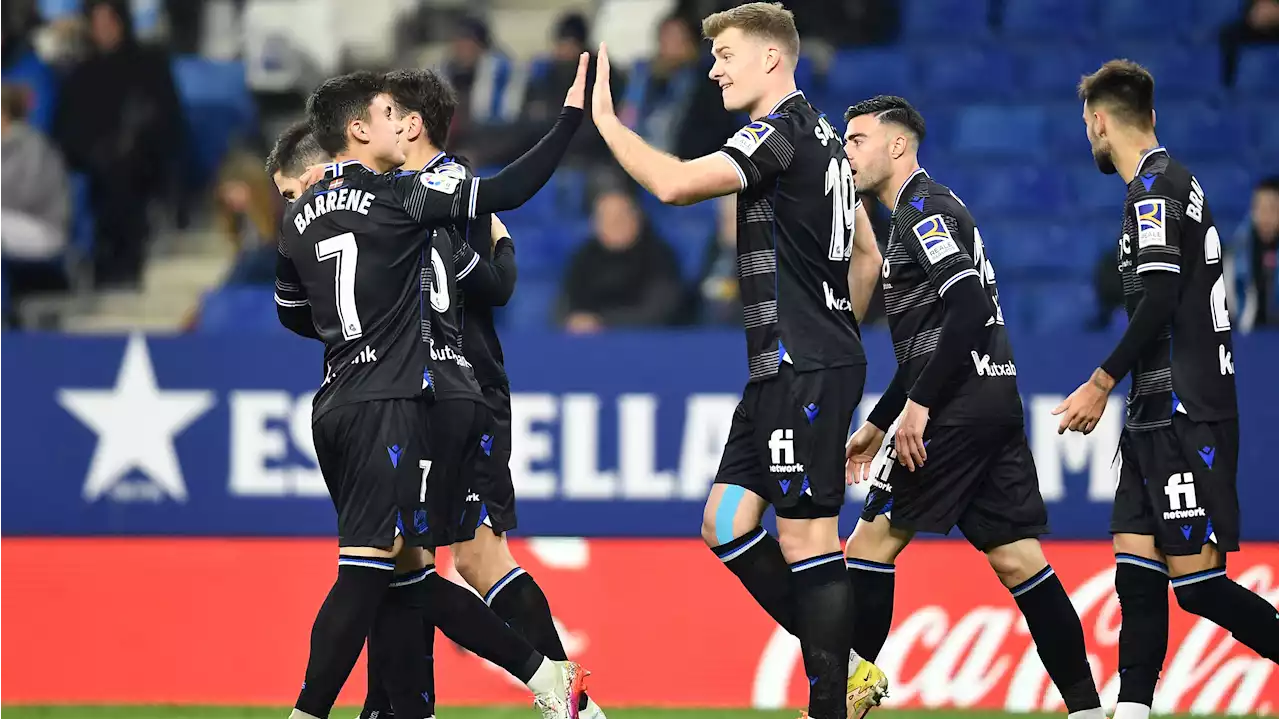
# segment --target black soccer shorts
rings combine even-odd
[[[748,384],[734,414],[715,483],[741,486],[772,503],[778,517],[800,519],[838,516],[844,500],[844,450],[854,411],[861,400],[865,379],[865,364],[798,373],[791,364],[783,364],[773,378]]]
[[[389,399],[354,403],[337,407],[324,414],[313,423],[313,436],[319,466],[338,515],[339,546],[391,548],[398,532],[405,531],[407,541],[415,534],[412,521],[399,528],[402,511],[411,519],[420,505],[416,501],[423,471],[422,464],[429,456],[428,403],[413,399]]]
[[[1222,553],[1239,550],[1239,507],[1236,485],[1239,446],[1238,419],[1216,422],[1195,422],[1185,415],[1175,413],[1170,426],[1141,431],[1122,430],[1118,455],[1118,477],[1110,527],[1112,533],[1128,533],[1153,536],[1159,549],[1167,555],[1180,556],[1199,554],[1205,544],[1213,542]]]
[[[509,464],[511,455],[511,399],[509,386],[487,386],[482,388],[491,419],[491,426],[485,431],[489,438],[481,457],[478,473],[478,489],[483,503],[480,522],[489,526],[495,534],[500,535],[517,527],[516,500]]]
[[[881,514],[887,515],[892,526],[910,531],[946,534],[955,526],[974,547],[984,552],[1022,539],[1037,537],[1048,532],[1047,510],[1039,489],[1037,472],[1023,425],[985,425],[929,427],[925,434],[927,461],[913,473],[898,463],[893,436],[897,429],[897,421],[891,427],[872,468],[871,486],[860,519],[872,521]]]

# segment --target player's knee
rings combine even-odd
[[[891,565],[912,538],[909,532],[894,530],[885,516],[881,515],[870,521],[860,519],[845,545],[845,557],[866,560]]]
[[[1172,579],[1176,599],[1180,608],[1189,613],[1202,616],[1209,612],[1216,599],[1215,587],[1217,583],[1210,580],[1225,576],[1225,569],[1211,569],[1203,572]]]
[[[1048,564],[1038,541],[1034,539],[1024,539],[990,548],[986,552],[988,562],[997,575],[1006,586],[1014,586],[1034,576]]]
[[[1115,554],[1127,554],[1158,562],[1164,562],[1164,557],[1155,545],[1154,536],[1125,533],[1118,533],[1113,536],[1113,546]]]
[[[455,567],[461,577],[468,585],[475,586],[482,576],[485,562],[485,555],[484,548],[475,540],[452,544],[451,549]]]

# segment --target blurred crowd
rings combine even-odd
[[[14,0],[4,10],[3,169],[5,184],[0,229],[8,306],[32,294],[137,286],[156,224],[183,226],[193,211],[225,237],[237,255],[223,283],[229,286],[267,286],[273,282],[276,230],[283,207],[262,167],[266,128],[291,120],[301,107],[299,97],[259,93],[254,99],[261,115],[218,156],[208,179],[191,176],[197,118],[187,117],[174,74],[174,56],[198,51],[202,1],[149,2],[153,14],[139,31],[137,5],[126,0],[70,0],[79,9],[47,21],[35,1]],[[551,319],[574,333],[615,327],[738,323],[733,198],[717,201],[695,252],[672,245],[652,204],[618,171],[592,124],[585,122],[565,165],[587,179],[573,188],[589,219],[562,262]],[[423,2],[419,16],[442,21],[408,23],[395,42],[415,42],[412,28],[430,25],[432,34],[449,33],[441,69],[460,96],[449,147],[481,168],[503,166],[528,148],[555,120],[581,51],[592,51],[590,19],[580,12],[567,12],[555,23],[544,51],[525,64],[511,60],[480,15],[440,13]],[[706,78],[712,59],[700,39],[699,18],[733,3],[722,0],[681,0],[654,28],[653,54],[613,73],[613,92],[624,121],[652,144],[685,159],[715,151],[745,120],[723,110],[717,87]],[[1256,185],[1250,214],[1232,236],[1230,297],[1240,326],[1276,326],[1277,185],[1274,176]],[[821,72],[821,58],[833,48],[895,43],[902,23],[897,0],[790,0],[809,56]],[[1241,46],[1276,43],[1277,0],[1251,0],[1220,35],[1224,80],[1229,84]],[[1119,276],[1102,260],[1096,282],[1101,316],[1095,324],[1103,328],[1119,303]],[[882,237],[888,220],[879,207],[873,219]],[[1234,227],[1241,218],[1219,217],[1219,224]],[[520,224],[509,222],[517,238],[521,242]]]

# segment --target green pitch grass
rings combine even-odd
[[[7,706],[2,709],[5,719],[286,719],[289,709],[178,707],[27,707]],[[758,711],[736,710],[615,709],[607,711],[610,719],[797,719],[800,711]],[[939,711],[905,711],[877,710],[871,715],[879,719],[980,719],[1000,717],[1035,719],[1051,717],[1062,719],[1063,714],[1031,714],[1011,715],[993,712]],[[532,719],[538,715],[532,708],[446,708],[438,713],[439,719]],[[340,708],[333,712],[330,719],[349,719],[358,715],[358,708]]]

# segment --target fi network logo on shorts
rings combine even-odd
[[[1162,513],[1165,520],[1183,519],[1206,516],[1205,509],[1197,506],[1196,492],[1193,474],[1189,472],[1174,474],[1169,477],[1164,490],[1169,500],[1169,511]]]
[[[798,473],[804,471],[804,465],[795,462],[794,441],[794,431],[790,429],[776,429],[771,433],[768,443],[771,460],[769,471],[773,473]]]

